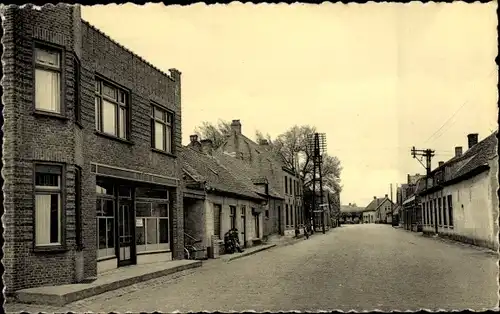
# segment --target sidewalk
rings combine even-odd
[[[270,249],[276,246],[277,245],[273,243],[271,244],[265,244],[252,247],[245,249],[244,252],[240,253],[226,254],[220,256],[220,259],[226,262],[228,262],[247,256],[252,255],[259,252]]]
[[[174,260],[174,261],[137,265],[115,269],[101,274],[94,282],[86,284],[74,284],[54,286],[46,286],[20,290],[16,292],[16,302],[30,304],[43,304],[59,306],[63,306],[69,303],[84,299],[110,291],[126,287],[137,283],[172,274],[193,268],[202,266],[202,261],[184,260]]]

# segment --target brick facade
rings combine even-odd
[[[92,26],[81,20],[79,7],[66,5],[48,6],[40,10],[10,6],[3,11],[4,79],[3,114],[4,118],[3,159],[4,194],[5,254],[4,263],[6,270],[4,278],[8,293],[20,289],[44,285],[67,284],[77,281],[77,265],[83,264],[83,278],[95,277],[97,272],[96,251],[96,197],[95,193],[96,175],[91,172],[91,162],[179,179],[182,172],[175,154],[181,146],[180,72],[172,69],[170,75],[163,73],[115,42]],[[65,218],[63,234],[66,249],[52,252],[34,252],[34,205],[33,186],[34,166],[36,162],[54,162],[64,164],[63,210]],[[62,51],[62,87],[63,104],[62,117],[34,114],[34,87],[33,48],[35,43],[59,47]],[[95,134],[94,75],[98,75],[130,91],[130,136],[128,141],[120,141]],[[151,149],[150,107],[151,100],[174,112],[174,125],[173,155],[157,153]],[[183,258],[183,230],[183,210],[180,186],[173,186],[172,238],[174,258]],[[82,168],[82,190],[83,252],[78,252],[75,237],[75,166]],[[75,100],[74,59],[76,55],[80,64],[80,83],[81,125],[75,124]]]

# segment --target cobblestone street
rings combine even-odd
[[[320,234],[292,245],[278,247],[227,263],[221,260],[208,261],[200,268],[153,280],[70,304],[62,308],[15,304],[7,304],[7,312],[66,311],[121,312],[160,311],[164,312],[181,311],[234,311],[254,310],[258,311],[321,310],[417,310],[421,308],[430,309],[474,309],[493,308],[497,306],[497,257],[481,249],[425,237],[386,225],[364,225],[347,225],[331,230],[325,235]]]

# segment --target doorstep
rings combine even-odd
[[[99,275],[96,280],[91,283],[73,284],[54,286],[46,286],[19,290],[15,292],[16,302],[25,303],[54,305],[60,306],[106,292],[114,290],[152,279],[168,275],[185,270],[202,266],[202,261],[184,260],[173,260],[175,261],[161,262],[129,266],[108,271]]]

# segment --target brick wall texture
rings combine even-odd
[[[48,5],[39,10],[9,6],[3,10],[3,70],[5,75],[2,82],[4,90],[3,107],[3,175],[5,241],[4,256],[6,294],[19,289],[45,285],[74,283],[76,274],[75,267],[76,246],[75,235],[75,166],[82,167],[82,194],[84,277],[96,277],[96,241],[95,176],[90,170],[90,163],[94,162],[177,178],[181,178],[181,171],[177,157],[157,153],[151,150],[150,107],[151,100],[174,111],[174,155],[181,147],[181,125],[180,72],[174,70],[168,75],[156,69],[81,19],[79,7],[67,5]],[[33,251],[34,221],[33,173],[35,161],[64,163],[65,190],[63,208],[66,218],[64,231],[66,250],[62,252],[41,253]],[[57,45],[63,50],[63,119],[34,115],[34,89],[33,46],[35,42]],[[95,73],[129,90],[131,114],[130,143],[125,143],[95,135],[94,96]],[[173,231],[173,258],[183,258],[183,229],[183,211],[181,191],[178,185],[174,190],[172,225]],[[80,90],[82,127],[76,125],[74,107],[75,88],[73,59],[75,54],[81,62]]]

